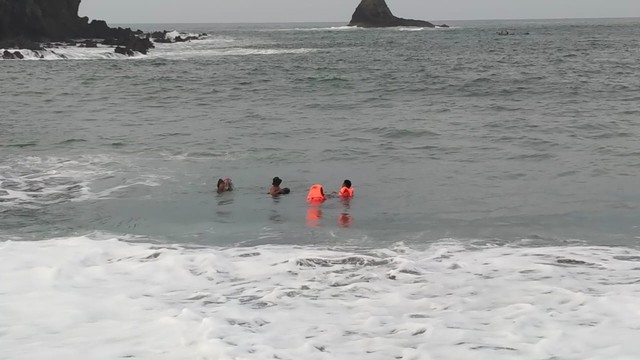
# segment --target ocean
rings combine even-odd
[[[45,59],[0,60],[0,358],[5,359],[557,359],[639,359],[640,324],[640,142],[640,18],[450,22],[451,28],[356,29],[337,24],[163,24],[127,25],[135,28],[209,34],[201,41],[158,45],[149,54],[126,58],[109,49],[60,48],[46,54]],[[357,195],[348,203],[332,197],[318,207],[306,203],[306,191],[320,182],[328,193],[338,191],[344,179],[352,180]],[[267,192],[273,177],[280,176],[292,194],[273,199]],[[232,178],[236,190],[219,194],[214,191],[218,178]]]

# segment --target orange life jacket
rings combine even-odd
[[[310,187],[309,193],[308,191],[307,201],[314,202],[321,202],[325,200],[326,200],[326,198],[323,192],[323,186],[319,184],[315,184]]]
[[[339,194],[340,197],[349,198],[350,198],[354,196],[354,187],[348,188],[345,186],[343,186],[340,191]]]

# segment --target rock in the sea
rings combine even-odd
[[[174,38],[174,42],[187,42],[200,39],[200,37],[198,36],[185,36],[184,38],[180,36],[178,36]]]
[[[135,55],[134,51],[128,48],[117,46],[114,50],[114,52],[120,54],[128,56],[133,56]]]
[[[2,59],[9,60],[15,59],[15,55],[7,50],[4,50],[3,54],[2,55]]]
[[[93,40],[86,40],[78,45],[81,47],[90,48],[97,48],[97,42]]]
[[[353,15],[349,26],[368,27],[397,27],[401,26],[418,27],[428,27],[432,28],[436,26],[427,21],[419,20],[405,19],[394,16],[385,1],[386,0],[361,0]]]
[[[150,37],[155,40],[155,39],[160,38],[166,38],[166,34],[169,33],[165,30],[166,31],[155,31],[150,33]]]
[[[19,51],[14,51],[13,53],[5,49],[1,57],[1,58],[6,60],[23,59],[24,59],[24,55]]]
[[[117,38],[107,39],[103,41],[104,46],[105,45],[120,46],[146,55],[150,48],[154,48],[153,44],[149,38],[140,38],[134,35],[124,38]]]

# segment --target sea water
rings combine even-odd
[[[638,190],[640,117],[640,20],[578,20],[451,23],[449,29],[354,29],[337,24],[143,25],[144,30],[164,29],[209,34],[201,41],[159,45],[148,54],[128,58],[113,55],[111,48],[55,48],[42,59],[0,62],[0,359],[23,359],[637,359],[640,330],[640,194]],[[310,184],[323,183],[326,192],[337,191],[345,178],[353,182],[357,196],[349,202],[332,199],[317,207],[304,201]],[[293,193],[274,199],[266,193],[276,175]],[[216,194],[217,178],[233,178],[235,191]],[[497,36],[502,29],[516,35]]]

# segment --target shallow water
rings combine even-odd
[[[427,359],[431,358],[630,359],[640,355],[633,345],[638,333],[638,269],[640,147],[635,139],[640,135],[639,19],[452,23],[452,29],[353,29],[334,24],[202,25],[145,25],[145,30],[175,28],[181,31],[210,33],[206,40],[181,44],[161,44],[147,56],[116,58],[106,49],[56,49],[43,60],[1,61],[0,132],[0,315],[0,339],[0,352],[13,359],[37,359],[49,354],[74,358],[73,353],[91,354],[90,358],[314,358]],[[348,204],[332,198],[320,207],[307,206],[304,196],[311,183],[323,183],[327,192],[336,191],[344,178],[353,180],[357,196]],[[293,193],[275,200],[266,194],[273,176],[280,176]],[[217,178],[232,177],[237,190],[219,195],[213,191]],[[495,35],[502,28],[517,33],[513,36]]]

